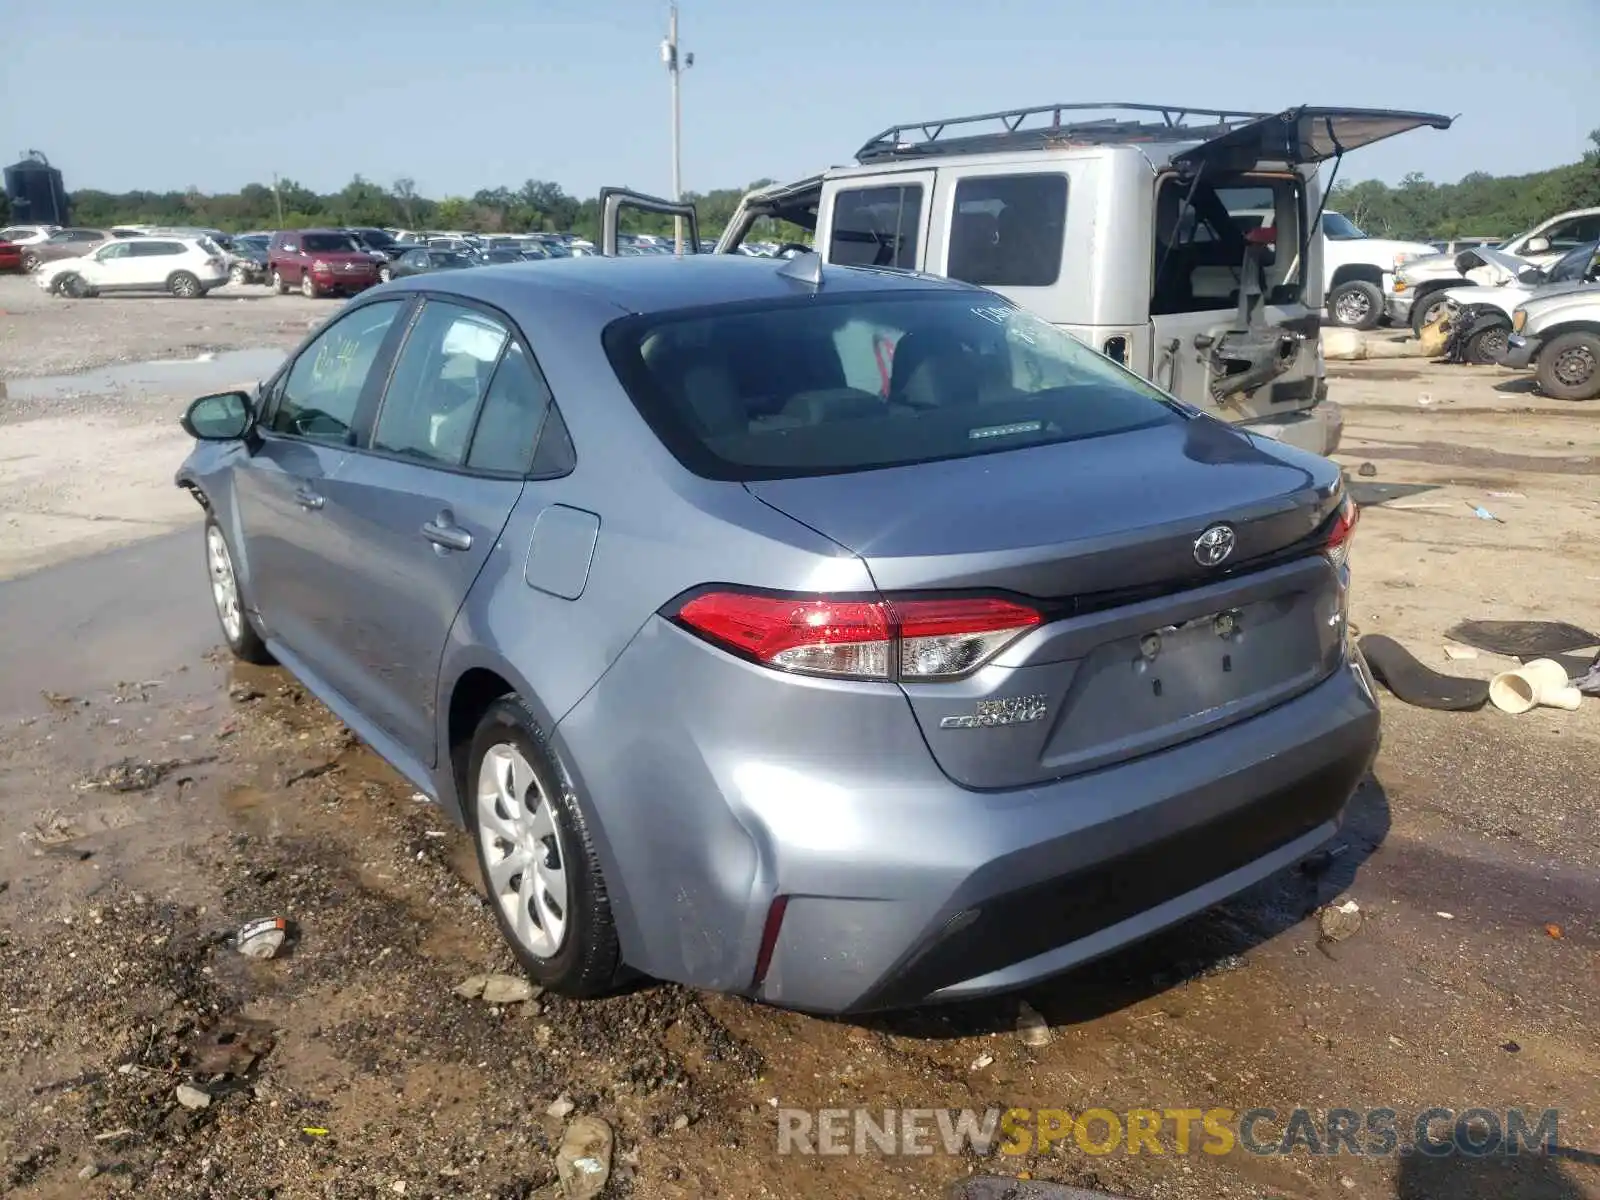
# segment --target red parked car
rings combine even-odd
[[[22,250],[20,246],[8,241],[0,240],[0,272],[22,270]]]
[[[332,294],[354,294],[379,282],[378,265],[373,255],[362,250],[348,234],[333,230],[280,230],[273,234],[267,253],[267,268],[272,289],[281,295],[296,286],[308,298]]]

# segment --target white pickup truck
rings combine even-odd
[[[1426,243],[1370,237],[1345,216],[1337,212],[1325,211],[1322,216],[1324,289],[1329,319],[1336,325],[1363,330],[1376,327],[1385,316],[1385,298],[1393,292],[1394,274],[1403,264],[1438,254],[1434,246]]]

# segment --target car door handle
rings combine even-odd
[[[309,510],[319,510],[324,507],[325,498],[308,487],[302,486],[296,489],[295,498],[298,504],[303,508]]]
[[[446,515],[442,514],[440,520],[426,522],[422,527],[423,536],[437,547],[447,550],[458,551],[470,550],[473,539],[469,532],[451,523]]]

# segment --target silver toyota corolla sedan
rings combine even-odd
[[[200,398],[184,418],[198,444],[176,477],[203,505],[208,578],[229,647],[243,659],[279,662],[472,834],[497,921],[532,977],[562,994],[593,995],[631,971],[821,1012],[900,1006],[1016,988],[1154,932],[1301,858],[1333,834],[1378,745],[1378,708],[1345,622],[1353,509],[1334,464],[1201,416],[1006,300],[968,285],[899,273],[725,256],[650,257],[500,266],[407,279],[366,292],[307,341],[259,391]]]

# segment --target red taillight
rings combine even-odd
[[[998,597],[886,600],[835,600],[714,590],[694,597],[677,609],[676,620],[709,641],[776,668],[802,673],[852,678],[924,680],[959,677],[984,664],[1024,631],[1042,622],[1040,613],[1024,605]]]
[[[1326,545],[1326,553],[1335,564],[1342,567],[1348,564],[1349,544],[1359,518],[1359,508],[1347,494],[1343,499]]]

